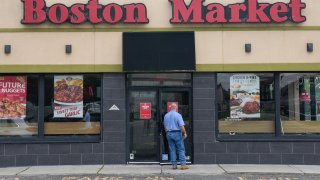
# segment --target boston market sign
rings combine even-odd
[[[298,0],[292,0],[288,3],[281,2],[273,3],[261,3],[257,0],[246,0],[241,3],[230,4],[225,6],[218,3],[211,3],[207,5],[204,5],[205,0],[193,0],[187,5],[184,0],[169,0],[172,6],[172,18],[169,20],[171,24],[191,24],[204,23],[208,24],[223,23],[282,23],[286,22],[301,23],[306,21],[306,17],[302,15],[302,10],[306,8],[306,4]],[[81,24],[87,22],[94,24],[104,23],[113,24],[123,23],[124,24],[145,24],[149,23],[146,4],[140,3],[136,3],[121,5],[114,3],[112,3],[105,5],[100,4],[98,0],[88,0],[88,4],[74,4],[69,7],[60,3],[47,7],[45,0],[22,0],[24,7],[24,16],[21,22],[23,24],[39,24],[48,21],[55,24],[71,23],[72,24]]]

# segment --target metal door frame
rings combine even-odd
[[[193,161],[193,116],[192,109],[193,111],[192,100],[192,88],[190,87],[171,87],[173,88],[166,87],[162,87],[164,88],[159,88],[159,99],[158,101],[160,109],[159,108],[159,112],[160,110],[159,115],[163,114],[162,113],[162,107],[161,96],[163,92],[173,92],[171,93],[180,92],[186,92],[188,93],[189,111],[188,115],[189,113],[190,120],[189,129],[186,129],[186,130],[188,134],[188,138],[192,139],[191,140],[191,159],[186,163],[192,163]],[[159,159],[161,165],[162,164],[172,164],[169,162],[170,163],[162,161],[162,159]],[[160,133],[159,135],[159,139],[160,144],[162,142],[160,138],[163,136]],[[162,121],[164,120],[160,119],[160,126],[163,126]],[[160,158],[162,154],[162,149],[160,147]],[[161,147],[161,144],[160,145]]]
[[[156,97],[157,117],[157,121],[159,118],[158,107],[159,95],[158,88],[156,87],[130,87],[132,88],[127,88],[126,99],[126,107],[127,111],[126,116],[126,154],[126,160],[127,164],[157,164],[160,162],[156,161],[144,162],[134,161],[130,160],[130,151],[132,144],[130,134],[131,134],[130,127],[130,115],[129,108],[130,110],[129,103],[130,99],[129,98],[130,92],[139,91],[152,91],[156,92]],[[157,138],[158,140],[156,149],[160,150],[159,143],[159,139]],[[157,159],[160,159],[160,154],[158,151],[157,155]],[[159,121],[158,124],[159,126]]]
[[[169,164],[167,163],[162,163],[162,161],[161,154],[162,156],[161,147],[161,130],[160,126],[162,125],[161,114],[162,113],[161,94],[163,92],[188,92],[189,96],[189,110],[190,122],[189,129],[187,129],[188,134],[189,134],[188,138],[191,138],[191,158],[189,163],[193,162],[193,129],[193,116],[192,109],[193,111],[192,98],[192,88],[190,87],[162,87],[160,86],[156,87],[152,86],[148,87],[142,87],[138,86],[136,87],[127,87],[126,100],[126,107],[127,111],[126,116],[126,149],[126,160],[127,164]],[[129,103],[130,99],[129,98],[129,94],[133,91],[155,91],[156,93],[156,97],[157,105],[156,103],[157,110],[158,130],[157,147],[158,151],[157,156],[158,161],[154,162],[135,162],[130,160],[130,151],[132,144],[130,134],[131,134],[130,129],[130,120]]]

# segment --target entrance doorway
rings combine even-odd
[[[192,122],[191,109],[192,111],[191,102],[191,87],[130,87],[128,91],[128,133],[129,142],[128,163],[169,163],[170,155],[166,135],[163,124],[163,117],[168,111],[170,104],[174,102],[178,104],[178,111],[182,116],[186,125],[185,126],[189,136],[185,141],[186,154],[188,162],[191,162],[192,156]]]

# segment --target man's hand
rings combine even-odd
[[[187,133],[184,133],[183,136],[184,139],[188,138],[187,137]]]
[[[180,127],[182,134],[183,138],[186,139],[187,137],[187,133],[184,127],[185,126],[180,126]]]

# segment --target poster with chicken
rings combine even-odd
[[[54,77],[54,118],[83,118],[83,76],[79,75],[58,75]]]
[[[258,76],[254,74],[236,74],[230,77],[230,114],[231,118],[237,118],[241,119],[246,118],[260,118],[260,81],[259,76]]]
[[[0,76],[0,119],[24,119],[26,116],[26,104],[27,84],[27,77],[25,76]]]

